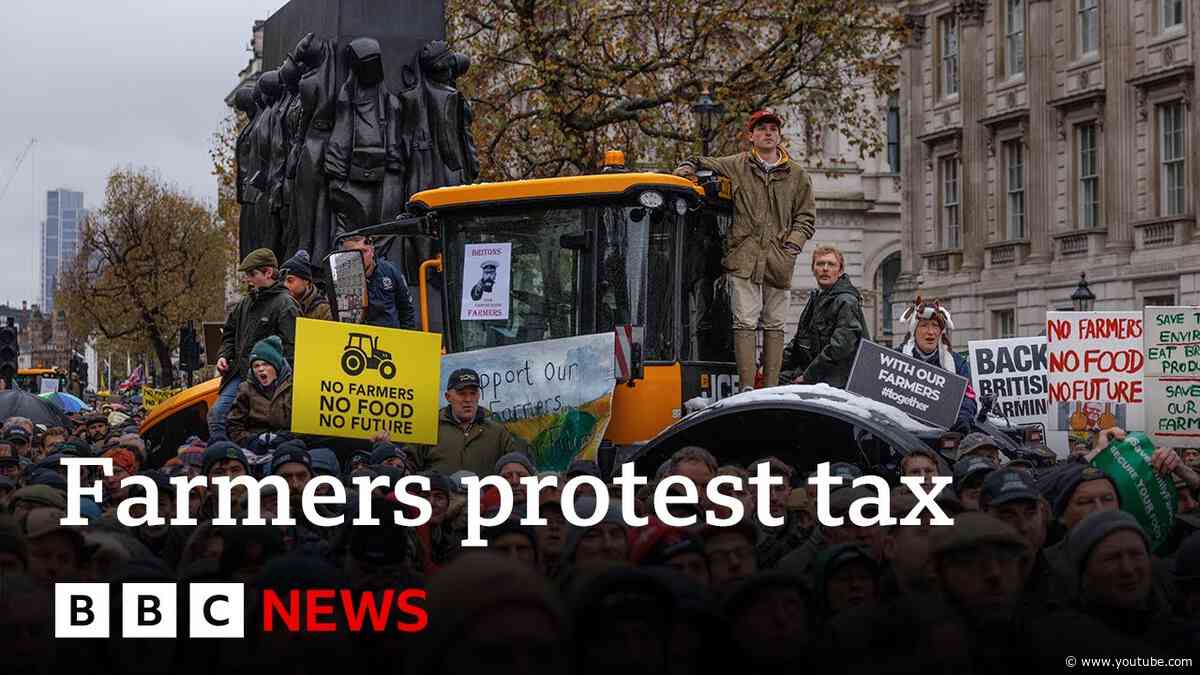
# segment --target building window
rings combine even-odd
[[[960,245],[960,210],[959,187],[959,161],[957,156],[950,156],[942,159],[940,163],[942,191],[941,220],[939,234],[939,249],[957,249]]]
[[[1078,193],[1077,197],[1078,211],[1077,226],[1087,229],[1098,227],[1100,206],[1099,193],[1099,175],[1097,145],[1097,126],[1094,122],[1077,126],[1078,162]]]
[[[1153,306],[1168,307],[1175,306],[1175,298],[1174,294],[1166,294],[1162,295],[1149,295],[1144,297],[1143,306]]]
[[[1023,140],[1018,139],[1004,143],[1004,154],[1006,166],[1006,186],[1007,192],[1006,209],[1008,238],[1013,241],[1025,238],[1025,203],[1024,180]]]
[[[1023,73],[1025,65],[1025,13],[1024,0],[1006,0],[1005,9],[1005,75],[1011,77]]]
[[[1184,0],[1160,0],[1161,4],[1160,9],[1162,20],[1161,25],[1164,30],[1183,25],[1184,21]]]
[[[886,338],[893,338],[893,306],[895,286],[901,270],[901,256],[899,252],[895,252],[887,257],[876,272],[875,287],[881,291],[881,330],[877,333]],[[890,340],[885,341],[890,345]]]
[[[994,337],[998,339],[1016,337],[1015,309],[1000,310],[992,311],[992,320]]]
[[[1098,0],[1078,0],[1077,13],[1077,29],[1079,52],[1080,56],[1096,52],[1099,48],[1099,13]]]
[[[959,52],[957,22],[954,14],[948,14],[939,19],[940,50],[941,68],[940,90],[942,96],[949,96],[959,93],[959,77],[958,60]]]
[[[1159,106],[1161,186],[1161,215],[1166,216],[1182,215],[1186,210],[1186,178],[1184,108],[1180,101],[1175,101]]]
[[[894,94],[888,99],[887,118],[887,155],[890,168],[893,173],[900,173],[901,169],[900,147],[900,111],[898,97]]]

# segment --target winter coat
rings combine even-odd
[[[364,321],[368,325],[412,330],[416,328],[416,314],[410,290],[402,272],[386,260],[377,260],[374,269],[367,279],[368,303]]]
[[[842,274],[828,290],[814,289],[801,315],[796,334],[787,348],[784,359],[784,370],[801,371],[806,384],[825,383],[837,387],[845,387],[861,339],[870,339],[868,324],[861,307],[862,297],[846,274]]]
[[[299,309],[299,316],[305,318],[333,321],[331,309],[328,299],[319,290],[315,285],[311,285],[305,293],[298,301]]]
[[[232,376],[245,374],[250,366],[248,358],[253,346],[260,340],[277,334],[281,339],[285,358],[290,361],[294,358],[295,338],[295,321],[300,310],[281,281],[271,286],[261,289],[253,289],[236,305],[227,318],[223,330],[220,357],[224,357],[230,366],[222,380],[222,385]]]
[[[526,452],[526,445],[522,440],[515,437],[499,422],[492,418],[490,411],[480,407],[475,419],[465,432],[451,414],[450,406],[443,408],[439,416],[438,442],[436,446],[419,446],[415,452],[423,469],[432,469],[448,475],[461,470],[471,471],[480,476],[493,475],[495,462],[502,456],[511,452]]]
[[[814,236],[816,212],[814,195],[810,178],[800,165],[787,158],[767,171],[751,151],[723,157],[699,157],[690,161],[698,168],[711,170],[731,180],[735,213],[734,220],[724,245],[723,268],[737,277],[750,279],[755,284],[766,284],[779,289],[790,289],[796,255],[782,248],[786,242],[801,247]]]
[[[227,419],[227,434],[232,442],[243,447],[252,439],[260,434],[270,431],[285,431],[291,429],[292,403],[292,380],[290,370],[280,374],[271,393],[266,394],[252,374],[239,385],[235,401]]]
[[[966,359],[954,352],[944,343],[939,343],[937,353],[929,357],[922,356],[916,348],[914,338],[910,335],[903,344],[900,350],[902,354],[916,359],[922,360],[963,377],[967,380],[966,392],[963,398],[955,427],[969,430],[973,429],[973,422],[978,410],[975,393],[970,383],[971,379],[970,367]]]

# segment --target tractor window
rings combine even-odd
[[[614,326],[628,324],[644,326],[643,356],[646,361],[675,361],[675,237],[678,216],[664,209],[650,210],[639,207],[611,207],[600,210],[597,232],[600,255],[597,307],[598,314],[597,331],[613,330]]]
[[[579,329],[579,290],[581,251],[576,247],[564,246],[564,242],[584,235],[584,209],[524,209],[507,212],[488,211],[486,215],[446,215],[446,268],[450,317],[454,322],[452,350],[456,352],[575,336]],[[460,320],[465,244],[512,243],[509,317],[505,320]]]
[[[732,342],[732,312],[721,261],[723,254],[722,243],[732,223],[732,210],[704,208],[689,214],[682,253],[682,279],[681,312],[684,342],[681,359],[692,361],[730,362],[734,360]]]

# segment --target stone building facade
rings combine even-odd
[[[813,161],[806,167],[813,182],[817,207],[816,235],[799,257],[794,272],[787,338],[791,338],[811,289],[816,286],[811,270],[811,252],[815,245],[831,244],[842,250],[850,278],[863,294],[865,313],[871,323],[871,335],[879,342],[890,344],[892,340],[891,293],[901,269],[900,202],[901,188],[899,132],[900,108],[896,97],[867,101],[888,125],[888,152],[848,162],[843,157],[856,154],[843,136],[831,130],[805,129],[795,125],[784,125],[785,146],[795,155],[809,143],[816,145],[813,155],[821,158],[819,167]]]
[[[1084,271],[1100,310],[1139,309],[1148,304],[1200,305],[1200,239],[1195,214],[1200,175],[1196,163],[1197,114],[1194,69],[1200,50],[1200,2],[1176,0],[903,0],[896,5],[912,29],[911,40],[901,49],[902,267],[895,295],[901,303],[916,295],[941,298],[954,311],[954,346],[965,349],[967,340],[1037,334],[1043,330],[1046,311],[1071,307],[1070,296]]]

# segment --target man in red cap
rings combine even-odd
[[[708,170],[731,181],[735,206],[734,222],[724,245],[723,266],[727,274],[734,314],[734,347],[741,389],[752,388],[756,373],[756,332],[761,322],[764,331],[763,348],[764,380],[769,387],[779,382],[784,342],[784,325],[795,260],[805,244],[814,235],[816,211],[811,181],[800,165],[792,161],[781,145],[781,119],[770,110],[759,110],[750,116],[747,126],[751,147],[748,151],[722,157],[697,157],[685,162],[675,170],[678,175],[695,178],[697,171]]]

